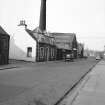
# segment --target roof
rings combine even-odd
[[[54,45],[55,44],[55,40],[54,37],[50,36],[48,36],[45,34],[38,32],[33,31],[28,29],[26,29],[26,32],[34,39],[38,42],[46,43],[49,44]]]
[[[69,44],[60,43],[56,43],[56,47],[59,49],[63,49],[70,50],[72,49],[72,46]]]
[[[73,35],[77,35],[74,33],[62,33],[55,32],[51,33],[54,34],[58,36],[63,36],[66,35],[64,36]]]
[[[33,31],[32,31],[28,29],[26,29],[26,31],[31,37],[37,41],[37,38],[34,36]]]
[[[56,46],[61,49],[68,49],[68,50],[72,49],[72,43],[76,37],[76,34],[74,33],[53,33],[53,35],[55,38],[56,42]]]
[[[76,37],[76,34],[72,33],[53,33],[54,38],[55,36],[56,42],[66,42],[67,43],[68,42],[69,43],[73,41],[74,37]]]
[[[10,35],[3,29],[0,25],[0,34],[6,35]]]
[[[41,34],[45,35],[45,37],[54,38],[52,33],[46,32],[47,31],[42,31],[38,28],[40,27],[37,27],[31,32]]]

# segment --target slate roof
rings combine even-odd
[[[47,39],[45,43],[47,43],[47,40],[51,38],[54,38],[55,42],[57,48],[61,49],[65,49],[70,50],[72,49],[72,44],[74,40],[75,37],[76,39],[76,35],[73,33],[49,33],[49,36],[43,35],[40,33],[41,32],[37,30],[39,29],[32,30],[34,31],[27,29],[26,28],[27,34],[28,32],[31,36],[32,37],[36,40],[38,41],[39,36],[43,36],[46,40]]]
[[[72,42],[74,38],[75,37],[77,36],[73,33],[53,33],[54,36],[57,42],[59,41],[64,42],[62,41],[67,42]]]
[[[34,39],[38,42],[41,42],[53,45],[55,44],[55,41],[53,36],[50,36],[50,33],[48,37],[48,32],[47,35],[41,33],[41,32],[33,30],[34,31],[27,29],[25,29],[28,34]],[[43,39],[43,40],[42,41],[42,39]],[[52,39],[53,39],[53,40],[52,41]]]
[[[0,34],[6,35],[10,35],[3,29],[0,25]]]
[[[56,46],[61,49],[66,49],[71,50],[72,48],[72,44],[74,40],[75,37],[76,39],[76,34],[74,33],[53,33],[54,38],[55,36]]]

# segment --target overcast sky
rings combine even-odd
[[[76,33],[78,41],[83,43],[85,44],[85,48],[87,48],[95,50],[102,50],[104,49],[105,41],[105,0],[47,0],[47,31],[54,32],[61,32]],[[19,21],[23,19],[27,21],[26,22],[28,26],[29,29],[34,29],[39,25],[39,21],[40,9],[41,0],[0,0],[0,24],[9,34],[14,35],[15,33],[15,31],[14,31],[19,23]]]

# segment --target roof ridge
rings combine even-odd
[[[74,33],[51,33],[59,36],[76,36],[76,34]]]

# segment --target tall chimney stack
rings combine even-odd
[[[40,15],[40,19],[39,28],[42,32],[46,30],[46,0],[41,0],[41,4]]]

